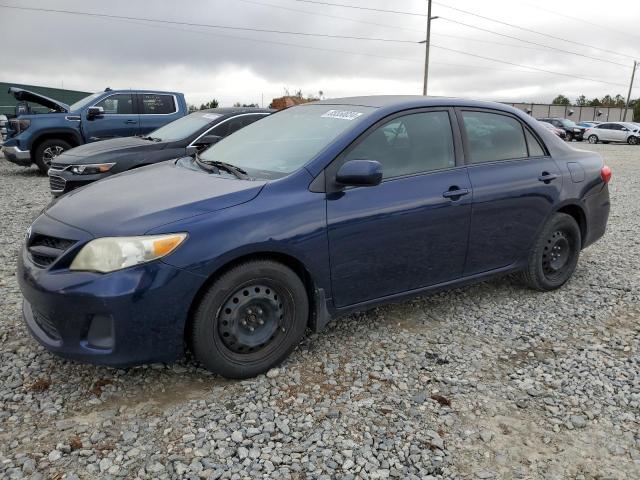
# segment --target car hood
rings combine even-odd
[[[65,113],[69,112],[70,107],[62,102],[46,97],[37,93],[15,87],[9,87],[8,93],[12,94],[16,100],[34,103],[41,105],[61,113]]]
[[[73,164],[78,164],[79,160],[89,158],[99,154],[112,154],[131,153],[135,151],[151,151],[160,150],[166,147],[166,142],[157,142],[144,139],[140,137],[126,137],[120,138],[109,139],[82,145],[66,151],[55,159],[55,163],[68,165]]]
[[[97,237],[108,236],[141,235],[152,229],[171,222],[245,203],[256,197],[266,182],[242,180],[220,176],[179,166],[175,161],[168,161],[109,177],[64,195],[47,208],[46,215],[74,227],[84,230]]]

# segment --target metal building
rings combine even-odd
[[[9,116],[15,115],[15,108],[18,101],[7,91],[11,87],[16,87],[29,90],[69,105],[89,95],[91,92],[86,92],[54,88],[5,82],[0,82],[0,113]],[[44,107],[32,104],[31,106],[33,113],[46,113],[48,110]]]
[[[606,107],[570,106],[546,104],[522,103],[508,103],[509,105],[522,110],[537,118],[546,118],[550,117],[567,118],[576,122],[596,120],[604,122],[627,121],[632,122],[634,115],[633,108],[629,108],[625,121],[623,120],[624,114],[624,108],[614,107]]]

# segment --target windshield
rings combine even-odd
[[[574,127],[577,125],[572,120],[564,119],[560,122],[566,127]]]
[[[353,126],[375,109],[370,107],[347,105],[326,105],[322,104],[292,107],[267,117],[236,132],[213,146],[200,155],[203,161],[216,161],[225,162],[244,169],[251,177],[271,179],[281,178],[298,169],[308,162],[342,133]]]
[[[74,111],[82,108],[97,98],[105,92],[99,92],[90,95],[70,105],[70,111]]]
[[[149,134],[150,137],[159,139],[162,141],[174,141],[183,139],[195,133],[221,116],[220,114],[203,112],[196,112],[169,123],[154,131]]]

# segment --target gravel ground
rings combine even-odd
[[[4,478],[187,478],[191,479],[244,478],[405,478],[640,479],[640,147],[617,145],[582,146],[601,152],[615,172],[611,188],[613,206],[607,236],[584,252],[573,280],[560,291],[544,294],[532,292],[505,278],[377,309],[333,321],[327,331],[307,338],[284,365],[258,378],[241,382],[221,380],[188,361],[121,370],[70,363],[52,356],[29,337],[20,319],[20,295],[14,275],[15,255],[29,223],[49,201],[46,178],[0,160],[1,241],[0,284],[0,476]]]

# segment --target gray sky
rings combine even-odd
[[[310,37],[147,23],[0,8],[0,80],[92,91],[106,88],[152,88],[183,91],[189,103],[199,104],[214,97],[227,106],[237,101],[265,103],[289,90],[312,94],[322,90],[326,97],[377,94],[421,94],[424,56],[424,45]],[[473,57],[435,47],[431,55],[430,94],[507,101],[549,101],[559,92],[574,100],[580,93],[589,97],[627,93],[633,57],[640,58],[640,2],[636,0],[581,0],[570,9],[555,0],[439,0],[431,14],[442,17],[432,23],[432,44],[505,61],[613,83],[607,84],[543,73]],[[425,17],[373,12],[305,3],[294,0],[192,0],[179,2],[166,0],[54,0],[0,0],[5,5],[73,10],[134,17],[314,33],[420,41],[425,37]],[[326,0],[330,2],[426,14],[426,0],[385,1],[381,0]],[[526,32],[452,10],[441,5],[455,7],[573,41],[625,55],[620,55]],[[626,65],[622,66],[550,50],[456,24],[452,20],[550,46]],[[640,88],[635,88],[631,98],[640,97]],[[562,15],[580,18],[582,22]]]

